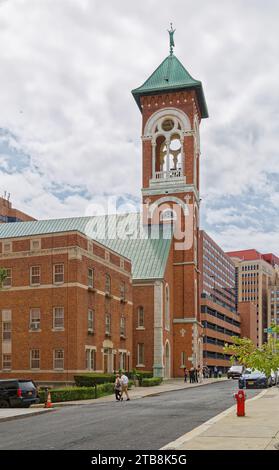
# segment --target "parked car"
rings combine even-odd
[[[37,388],[35,384],[32,380],[20,379],[6,379],[4,380],[0,380],[0,408],[19,407],[23,407],[27,408],[34,404],[39,403],[39,400]]]
[[[247,388],[265,388],[270,387],[274,384],[272,376],[267,377],[266,374],[258,370],[246,369],[239,379],[239,387],[240,389]]]
[[[242,375],[244,371],[244,367],[240,365],[232,365],[227,372],[227,377],[228,379],[232,378],[233,379],[238,378]]]

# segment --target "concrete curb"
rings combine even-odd
[[[234,411],[235,411],[235,405],[234,405],[220,413],[199,426],[190,431],[174,441],[171,442],[160,449],[161,450],[177,450],[180,446],[198,436],[209,429],[209,428]],[[270,389],[266,389],[259,393],[258,395],[247,400],[247,402],[253,401],[258,399],[265,395]]]
[[[44,409],[36,411],[35,411],[32,413],[28,413],[19,415],[15,415],[7,417],[1,418],[0,416],[0,423],[10,421],[31,417],[45,413],[50,412],[55,410],[52,408],[50,409]]]

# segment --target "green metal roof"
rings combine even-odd
[[[136,89],[132,90],[132,93],[140,109],[140,97],[144,95],[149,95],[165,91],[169,91],[182,90],[186,88],[192,88],[196,90],[202,118],[208,118],[208,112],[201,82],[193,78],[184,67],[174,54],[170,54],[159,66],[145,82],[143,85]]]
[[[158,279],[163,278],[170,249],[172,237],[169,226],[165,227],[164,234],[159,226],[154,226],[151,235],[147,227],[142,224],[141,214],[137,213],[123,214],[89,217],[85,217],[61,219],[45,220],[0,224],[0,239],[14,238],[74,231],[78,231],[99,242],[110,249],[131,260],[132,264],[132,273],[133,279]]]

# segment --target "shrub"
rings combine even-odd
[[[96,399],[95,392],[95,387],[65,387],[67,388],[55,389],[48,389],[51,393],[51,400],[53,403],[71,401],[91,399]],[[104,384],[97,385],[97,398],[110,394],[114,393],[114,385],[111,383],[106,383]],[[44,403],[46,399],[46,391],[39,391],[40,403]]]
[[[91,387],[97,384],[113,383],[115,380],[115,375],[113,374],[105,374],[87,373],[89,374],[84,374],[76,376],[74,376],[75,384],[79,387]]]
[[[128,377],[132,379],[134,379],[134,375],[139,381],[140,386],[142,384],[142,380],[148,378],[152,378],[153,376],[153,372],[151,371],[145,371],[137,370],[133,370],[133,371],[128,373]]]
[[[158,377],[154,377],[150,378],[143,378],[141,382],[141,386],[145,386],[146,387],[160,385],[162,382],[162,378]]]

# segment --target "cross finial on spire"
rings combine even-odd
[[[173,47],[175,47],[174,40],[174,38],[173,37],[176,30],[173,29],[172,24],[171,22],[170,24],[171,28],[172,29],[168,30],[169,34],[170,48],[170,55],[174,54],[173,53]]]

